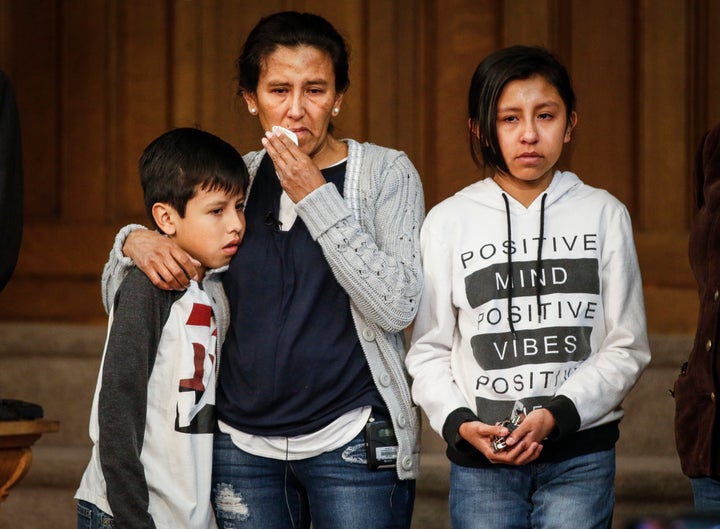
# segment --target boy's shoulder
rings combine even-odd
[[[123,280],[116,293],[114,305],[115,310],[130,310],[139,312],[143,312],[153,310],[159,305],[168,306],[184,295],[184,291],[169,291],[161,289],[152,284],[146,274],[136,267],[133,267]]]
[[[119,291],[126,291],[131,290],[135,292],[151,292],[157,295],[163,296],[170,292],[161,289],[152,284],[152,283],[148,277],[143,271],[136,267],[132,267],[124,279],[119,288]]]

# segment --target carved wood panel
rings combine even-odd
[[[149,2],[142,0],[0,0],[0,65],[13,79],[21,112],[26,182],[24,239],[16,273],[0,297],[0,320],[103,321],[98,279],[117,228],[128,222],[145,222],[135,165],[142,149],[154,137],[172,126],[196,125],[223,136],[242,152],[258,148],[261,130],[236,94],[234,63],[243,37],[261,16],[280,9],[314,10],[330,19],[351,42],[351,88],[336,124],[338,134],[405,150],[421,172],[428,208],[482,176],[469,157],[466,133],[466,96],[471,74],[482,57],[501,46],[518,43],[541,44],[553,49],[570,68],[578,95],[579,124],[570,152],[561,161],[589,184],[607,189],[627,204],[632,216],[645,287],[650,329],[657,332],[691,332],[697,305],[686,256],[687,231],[691,221],[689,197],[691,160],[700,134],[720,118],[720,35],[710,29],[720,25],[720,4],[710,1],[638,0],[610,5],[602,0],[354,0],[340,3],[333,0],[160,0]]]

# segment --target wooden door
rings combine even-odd
[[[260,16],[286,8],[320,13],[332,21],[351,42],[351,87],[337,123],[338,134],[405,150],[421,172],[428,208],[481,176],[469,158],[466,134],[466,96],[471,73],[484,55],[500,47],[514,43],[541,44],[553,49],[570,69],[578,95],[579,127],[565,163],[589,184],[607,189],[627,204],[632,216],[643,276],[651,332],[689,333],[695,324],[696,296],[686,257],[687,232],[691,221],[689,196],[691,159],[701,133],[720,118],[720,36],[709,29],[720,26],[720,4],[707,0],[637,0],[625,3],[596,0],[353,0],[345,2],[326,0],[0,0],[0,66],[13,79],[20,109],[25,165],[25,221],[23,241],[16,273],[0,296],[0,320],[99,322],[105,318],[100,302],[99,277],[117,229],[128,222],[146,222],[135,165],[144,145],[171,126],[197,125],[225,138],[243,152],[259,147],[260,129],[236,94],[234,64],[242,39]]]

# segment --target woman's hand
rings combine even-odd
[[[272,160],[280,179],[281,185],[293,202],[297,203],[313,191],[326,183],[322,174],[312,159],[308,156],[285,135],[281,132],[274,133],[266,131],[266,137],[262,139],[262,143]]]
[[[174,242],[159,233],[148,230],[135,230],[128,235],[123,247],[123,253],[132,259],[138,268],[144,272],[156,287],[166,290],[185,290],[189,285],[191,279],[197,280],[197,268],[201,264],[191,257]]]

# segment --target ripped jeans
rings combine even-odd
[[[295,461],[284,461],[255,456],[241,450],[233,444],[229,435],[216,431],[214,444],[212,501],[219,529],[308,529],[312,520],[313,529],[409,529],[414,502],[415,480],[399,480],[394,469],[370,471],[364,460],[344,460],[342,456],[346,449],[365,443],[362,433],[344,447],[312,458]]]

